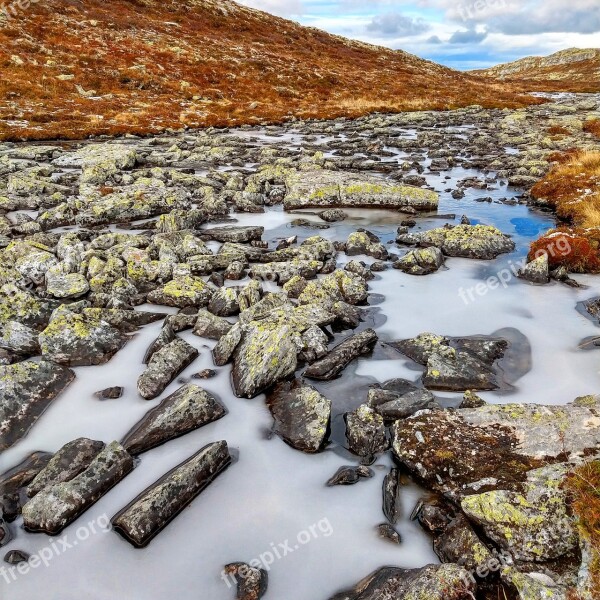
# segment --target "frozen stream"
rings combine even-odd
[[[0,598],[8,600],[72,600],[91,599],[164,600],[168,598],[214,600],[234,598],[235,594],[220,577],[225,563],[251,560],[288,544],[287,556],[276,557],[270,569],[267,600],[323,600],[385,564],[416,568],[437,560],[427,535],[408,516],[423,491],[412,483],[402,490],[404,518],[398,527],[404,542],[397,547],[379,538],[375,528],[385,520],[381,510],[381,485],[390,463],[389,453],[374,464],[375,477],[351,486],[324,487],[337,468],[356,462],[335,440],[323,454],[305,456],[269,434],[272,420],[262,395],[252,400],[236,399],[231,390],[228,367],[219,369],[216,377],[204,381],[190,379],[198,371],[213,367],[210,349],[214,343],[185,332],[180,335],[202,354],[164,393],[162,398],[190,380],[219,397],[229,410],[227,417],[144,454],[133,472],[59,536],[77,546],[53,555],[50,563],[9,580],[0,576]],[[535,213],[523,205],[475,202],[477,197],[510,198],[518,192],[501,186],[495,190],[469,190],[462,200],[454,200],[446,191],[456,180],[481,173],[456,169],[438,176],[427,175],[428,182],[442,193],[439,214],[455,213],[457,219],[419,218],[415,231],[457,222],[464,213],[475,223],[492,224],[514,237],[518,250],[491,262],[449,258],[445,269],[423,278],[388,269],[371,282],[371,316],[382,341],[411,337],[427,331],[451,335],[489,334],[510,327],[526,337],[531,347],[531,363],[509,391],[481,393],[488,402],[527,402],[562,404],[599,389],[598,351],[578,348],[582,340],[599,332],[592,322],[575,310],[576,303],[598,294],[598,277],[575,276],[587,288],[575,289],[558,283],[537,287],[512,277],[506,286],[475,293],[475,286],[523,259],[532,240],[555,223],[551,216]],[[52,405],[28,436],[0,456],[0,472],[14,466],[36,450],[53,452],[71,440],[83,436],[104,441],[119,440],[158,400],[147,402],[138,397],[135,382],[144,369],[140,358],[161,329],[161,322],[144,327],[106,366],[76,368],[77,380]],[[222,439],[239,453],[239,460],[210,486],[144,550],[136,550],[112,531],[92,533],[85,541],[79,529],[105,515],[110,518],[146,487],[207,443]],[[393,240],[399,223],[398,213],[382,210],[349,210],[349,219],[323,230],[289,225],[300,217],[323,224],[314,214],[285,214],[279,206],[263,214],[234,214],[240,225],[264,224],[266,241],[298,234],[300,240],[316,234],[342,241],[359,226],[367,228],[385,241]],[[364,403],[368,384],[397,377],[418,380],[421,371],[400,355],[381,352],[350,365],[339,380],[316,386],[334,400],[334,441],[342,413]],[[11,525],[18,535],[3,551],[19,549],[33,555],[52,547],[52,537],[25,533],[19,520]],[[124,386],[123,398],[99,402],[92,394],[108,386]],[[452,403],[459,394],[438,394]],[[340,252],[339,263],[349,260]],[[271,136],[264,142],[282,141]],[[369,257],[354,257],[372,263]]]

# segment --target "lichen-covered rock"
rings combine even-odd
[[[566,491],[560,488],[568,470],[565,465],[557,464],[530,471],[521,491],[498,489],[465,497],[461,503],[462,510],[485,531],[486,535],[510,553],[516,560],[541,562],[557,558],[576,548],[578,544],[578,536],[573,518],[569,514]]]
[[[380,260],[383,259],[387,259],[388,255],[387,250],[377,237],[364,231],[359,231],[350,234],[346,243],[346,253],[348,256],[363,255],[367,255]]]
[[[399,208],[409,206],[419,210],[432,210],[438,207],[438,194],[432,191],[400,184],[366,175],[320,169],[322,170],[304,171],[302,173],[288,172],[285,178],[287,193],[284,199],[285,210],[314,207],[327,208],[344,207],[365,208]]]
[[[368,298],[368,286],[365,280],[355,274],[339,269],[321,279],[309,282],[300,295],[298,299],[300,304],[305,304],[318,302],[325,303],[326,307],[330,308],[333,303],[341,301],[354,305],[362,303]]]
[[[318,452],[326,444],[331,415],[331,402],[312,387],[303,385],[297,379],[292,383],[279,383],[266,400],[274,420],[274,432],[289,445],[298,450],[309,453]]]
[[[520,278],[535,284],[544,284],[550,282],[549,263],[548,254],[544,252],[544,253],[527,264],[519,272],[519,276]]]
[[[73,299],[85,295],[90,289],[89,283],[85,277],[78,273],[66,273],[56,272],[50,268],[46,274],[46,292],[55,298],[62,299]]]
[[[43,361],[37,362],[27,361],[5,366],[0,366],[0,450],[5,450],[14,444],[25,435],[52,402],[75,378],[75,374],[69,369],[51,362]]]
[[[156,339],[152,342],[146,351],[142,362],[147,365],[155,353],[176,339],[175,333],[170,323],[170,322],[165,321],[164,325]]]
[[[206,310],[203,309],[198,312],[196,320],[194,325],[193,332],[196,335],[210,339],[218,340],[224,335],[228,333],[233,326],[233,324],[223,318],[217,316]]]
[[[347,214],[343,210],[339,209],[330,209],[328,210],[322,211],[318,214],[320,218],[327,222],[337,222],[345,220],[347,218]]]
[[[62,447],[51,459],[48,463],[36,476],[27,488],[27,495],[31,498],[47,487],[64,482],[69,481],[88,468],[92,461],[105,447],[105,443],[85,438],[78,438]]]
[[[226,441],[220,441],[208,445],[169,472],[141,493],[127,506],[112,518],[113,528],[135,547],[140,548],[147,546],[157,534],[161,531],[211,483],[220,474],[232,463]]]
[[[537,573],[523,573],[516,568],[510,566],[502,570],[501,576],[503,580],[507,582],[517,590],[519,600],[567,600],[568,596],[565,587],[558,585],[545,574]],[[593,600],[592,596],[578,596],[585,600]]]
[[[240,312],[239,295],[239,291],[234,288],[221,287],[212,296],[208,305],[208,309],[210,312],[218,317],[223,317],[236,315]]]
[[[414,244],[426,247],[433,246],[438,248],[447,256],[491,260],[504,253],[512,252],[515,248],[514,242],[506,235],[493,226],[477,225],[459,225],[455,226],[448,226],[418,233],[407,233],[398,235],[397,242],[405,244]]]
[[[213,396],[198,386],[191,384],[187,384],[163,400],[158,406],[147,413],[132,429],[125,437],[121,444],[131,454],[135,456],[223,417],[226,413],[225,407]]]
[[[363,457],[372,457],[384,452],[389,448],[384,422],[382,417],[366,404],[362,404],[355,411],[345,414],[346,428],[346,437],[348,444],[348,448],[354,453]]]
[[[82,148],[72,155],[57,159],[54,163],[60,166],[68,159],[69,166],[76,165],[82,167],[81,184],[103,185],[108,179],[122,170],[131,168],[135,165],[136,153],[133,147],[121,144],[95,144]]]
[[[46,324],[50,316],[51,309],[47,303],[40,300],[30,292],[21,289],[12,283],[6,283],[0,287],[0,325],[4,325],[10,321],[16,321],[24,325],[35,328],[40,326]]]
[[[373,573],[358,583],[354,589],[334,596],[331,600],[460,600],[472,600],[477,588],[468,571],[456,564],[444,564],[440,565],[431,565],[418,569],[405,569],[393,567],[384,567]]]
[[[350,336],[330,351],[328,355],[309,366],[304,373],[305,377],[318,380],[331,380],[338,376],[348,364],[358,357],[371,351],[378,339],[377,335],[373,329],[368,329],[360,333]]]
[[[260,226],[225,226],[223,227],[219,227],[204,229],[201,232],[203,236],[207,236],[212,239],[221,242],[244,243],[261,239],[264,232],[264,227]]]
[[[253,567],[245,563],[236,562],[226,565],[224,572],[228,574],[237,584],[237,591],[236,600],[260,600],[266,592],[268,587],[268,573],[266,570]]]
[[[207,305],[212,298],[213,292],[211,288],[200,277],[184,276],[172,280],[160,289],[152,291],[148,295],[148,301],[152,303],[181,308],[190,307],[202,307]]]
[[[39,340],[42,356],[47,359],[65,365],[78,366],[103,364],[110,360],[119,349],[126,343],[127,339],[119,330],[104,321],[75,313],[66,312],[53,318],[47,327],[39,336]]]
[[[383,384],[381,388],[373,388],[369,390],[368,397],[368,404],[387,421],[393,421],[410,416],[420,410],[427,408],[439,407],[434,395],[426,389],[419,388],[409,382],[402,380],[392,380]]]
[[[196,359],[199,354],[198,350],[180,338],[178,338],[173,341],[154,353],[148,364],[147,368],[138,379],[137,388],[140,395],[148,401],[160,395],[164,390],[174,379],[180,373]]]
[[[9,321],[0,327],[0,347],[14,352],[21,355],[31,356],[39,352],[38,332],[27,326],[22,324],[17,321]]]
[[[437,271],[444,263],[444,258],[440,249],[436,247],[431,247],[427,248],[421,248],[410,251],[398,260],[393,263],[393,268],[401,270],[412,275],[426,275]]]
[[[30,247],[30,251],[19,257],[15,263],[15,269],[20,273],[22,277],[30,281],[36,285],[41,285],[45,279],[46,272],[57,265],[58,261],[55,255],[48,251],[38,248]]]
[[[56,535],[88,509],[126,476],[134,467],[133,458],[116,442],[112,442],[99,453],[85,470],[71,480],[48,487],[42,490],[23,507],[23,522],[26,529],[33,532],[41,532],[51,535]]]

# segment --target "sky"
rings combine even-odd
[[[547,55],[562,49],[600,47],[600,0],[237,0],[243,4],[291,19],[304,25],[313,26],[336,34],[395,49],[402,49],[417,55],[460,70],[482,68],[532,55]]]

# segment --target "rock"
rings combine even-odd
[[[4,557],[4,562],[11,565],[18,565],[22,563],[26,563],[30,560],[30,555],[25,552],[18,550],[12,550],[7,553]]]
[[[322,211],[317,214],[322,219],[327,222],[337,222],[345,220],[347,217],[347,213],[340,209],[331,209]]]
[[[421,499],[413,511],[411,519],[416,518],[423,529],[430,533],[437,535],[444,532],[455,516],[454,511],[447,506],[446,503],[435,498],[425,501]]]
[[[1,496],[10,496],[19,495],[22,489],[26,487],[48,463],[52,457],[52,454],[43,452],[34,452],[15,467],[0,475],[0,488]]]
[[[226,268],[224,275],[224,280],[229,280],[238,281],[244,278],[246,276],[244,263],[239,261],[234,261]]]
[[[126,343],[127,339],[120,331],[106,322],[83,315],[69,312],[65,312],[52,319],[47,327],[39,336],[39,340],[42,356],[57,363],[70,366],[82,366],[103,364],[109,361],[114,355]]]
[[[8,321],[4,326],[0,328],[0,347],[14,352],[21,355],[31,356],[37,354],[39,350],[38,332],[31,328],[16,321]]]
[[[260,240],[264,232],[264,227],[260,226],[226,226],[217,228],[203,229],[201,233],[204,236],[208,236],[209,238],[220,242],[245,243],[255,240]]]
[[[116,399],[121,398],[123,394],[124,388],[115,386],[96,392],[95,395],[99,400]]]
[[[12,283],[7,283],[0,286],[0,325],[4,325],[11,321],[16,321],[28,327],[37,328],[41,326],[45,326],[50,316],[51,310],[48,304],[41,301],[31,293],[21,289]]]
[[[388,474],[384,478],[382,491],[383,495],[383,502],[382,509],[385,516],[391,524],[397,524],[399,517],[400,519],[401,503],[399,496],[401,486],[400,477],[400,473],[397,468],[392,468]]]
[[[340,301],[354,305],[363,303],[368,298],[368,286],[364,279],[346,271],[342,270],[335,270],[334,272],[317,281],[312,281],[307,284],[298,299],[300,304],[308,304],[317,302],[324,303],[327,309],[331,310],[333,304]]]
[[[486,402],[480,397],[476,394],[470,390],[466,390],[463,396],[463,400],[459,406],[459,408],[479,408],[486,405]]]
[[[569,510],[566,491],[560,488],[568,470],[564,465],[557,464],[530,471],[521,491],[498,489],[465,497],[461,503],[461,507],[469,518],[475,521],[484,531],[486,535],[517,560],[543,562],[561,557],[577,547],[579,540],[573,517],[569,515]]]
[[[304,376],[312,379],[321,380],[331,380],[338,376],[349,363],[356,358],[371,351],[378,339],[377,335],[373,329],[368,329],[360,333],[353,335],[346,339],[333,349],[328,355],[314,363],[305,370]]]
[[[120,534],[136,548],[142,548],[146,546],[221,473],[231,464],[231,458],[226,441],[219,441],[208,445],[166,474],[142,492],[128,505],[116,514],[111,520],[114,530]]]
[[[557,585],[554,581],[547,576],[541,573],[524,573],[513,567],[508,567],[502,570],[502,579],[507,582],[517,590],[519,600],[564,600],[569,597],[568,594],[569,590]],[[574,592],[571,588],[570,593]],[[578,596],[584,598],[586,596]],[[592,600],[591,596],[588,597]]]
[[[544,253],[530,262],[526,266],[519,270],[519,277],[532,283],[539,284],[547,284],[550,280],[548,255]]]
[[[71,480],[85,470],[102,450],[106,447],[103,442],[91,440],[86,438],[78,438],[62,447],[51,459],[48,463],[36,476],[27,488],[28,497],[33,497],[42,490],[53,485]]]
[[[205,369],[193,375],[192,377],[196,379],[209,379],[214,377],[218,374],[215,370],[211,369]]]
[[[366,281],[371,280],[375,277],[372,272],[364,263],[353,260],[348,263],[344,266],[344,270],[345,270],[359,276]]]
[[[357,467],[352,466],[340,467],[332,477],[327,481],[326,485],[330,487],[338,485],[352,485],[364,478],[371,478],[374,474],[372,470],[365,466],[362,465]]]
[[[346,243],[346,253],[348,256],[363,255],[371,256],[379,260],[388,258],[388,254],[387,250],[377,237],[364,231],[361,231],[350,234]]]
[[[224,335],[229,332],[233,325],[233,324],[223,318],[216,316],[207,310],[201,309],[198,313],[196,321],[194,325],[193,334],[210,339],[218,340]]]
[[[418,210],[435,210],[438,204],[438,195],[432,191],[399,184],[366,175],[323,170],[293,172],[287,173],[286,182],[287,193],[284,199],[284,206],[286,210],[314,207],[325,208],[329,207],[334,208],[398,208],[410,206]]]
[[[148,364],[147,368],[138,379],[137,386],[139,394],[146,400],[150,400],[159,396],[172,381],[188,366],[197,358],[199,354],[198,350],[180,338],[178,338],[173,341],[154,353]]]
[[[78,273],[70,273],[66,274],[49,269],[46,275],[46,289],[47,293],[55,298],[62,299],[72,299],[80,297],[84,295],[90,290],[90,286],[86,278],[82,275]]]
[[[310,364],[323,357],[328,353],[328,344],[329,340],[327,336],[321,328],[317,326],[311,327],[301,334],[301,338],[302,348],[298,356],[299,359]]]
[[[142,362],[147,365],[155,353],[176,339],[175,333],[169,322],[165,321],[162,329],[158,336],[150,345],[146,351]]]
[[[401,234],[397,238],[397,243],[421,245],[425,247],[434,246],[438,248],[447,256],[491,260],[504,253],[512,252],[515,248],[514,242],[507,236],[494,227],[481,225],[458,225],[456,226],[449,226],[418,233]]]
[[[39,362],[28,361],[6,366],[0,366],[0,450],[4,450],[10,447],[27,434],[29,430],[57,396],[74,380],[75,374],[69,369],[48,361],[43,360]]]
[[[252,567],[245,563],[232,563],[225,566],[224,572],[230,576],[237,585],[237,600],[260,600],[266,592],[268,587],[268,574],[266,570]]]
[[[219,419],[226,415],[226,408],[210,394],[198,386],[191,384],[187,384],[163,400],[158,406],[147,413],[131,430],[122,441],[122,445],[131,455],[136,456],[162,444]]]
[[[403,390],[399,392],[394,391],[390,389],[383,389],[373,388],[369,390],[368,397],[368,404],[387,421],[394,421],[398,419],[405,418],[417,412],[426,408],[430,408],[439,407],[434,395],[427,390],[410,385],[411,389],[408,391]]]
[[[303,385],[296,379],[293,383],[281,383],[277,385],[267,399],[268,406],[274,419],[274,432],[283,440],[294,449],[309,453],[319,452],[327,442],[331,416],[331,402],[312,387]]]
[[[222,287],[214,293],[208,305],[208,309],[210,312],[218,317],[224,317],[236,315],[240,312],[239,293],[235,288],[230,288]]]
[[[124,169],[132,168],[135,164],[136,158],[136,153],[134,148],[126,145],[116,144],[93,144],[95,145],[85,146],[73,155],[68,157],[70,162],[69,166],[77,164],[82,167],[81,184],[103,185],[107,180]],[[58,166],[62,166],[62,162],[60,158],[54,163]]]
[[[386,434],[383,418],[367,405],[363,404],[357,408],[354,412],[350,412],[345,415],[346,427],[346,436],[348,443],[348,448],[354,453],[363,457],[372,457],[384,452],[388,449],[389,445]]]
[[[444,263],[444,258],[440,249],[436,247],[430,247],[410,251],[394,263],[392,268],[401,270],[412,275],[426,275],[437,271]]]
[[[382,523],[377,526],[377,530],[380,537],[394,544],[399,545],[402,543],[401,537],[397,530],[393,528],[390,524],[386,523]]]
[[[57,535],[67,526],[93,505],[132,470],[134,466],[132,458],[116,441],[107,446],[96,456],[87,469],[71,480],[63,483],[56,484],[42,490],[23,507],[23,522],[26,529],[32,532],[41,532],[51,535]]]
[[[160,289],[152,291],[148,295],[148,300],[150,303],[182,308],[189,307],[200,307],[207,306],[213,295],[212,289],[199,277],[187,276],[183,276],[172,280]]]
[[[331,600],[417,600],[421,598],[429,600],[472,600],[476,589],[476,584],[472,582],[468,571],[455,564],[444,564],[440,565],[431,565],[418,569],[405,569],[393,567],[384,567],[373,573],[358,583],[354,589],[334,596]]]

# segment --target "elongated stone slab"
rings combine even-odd
[[[41,532],[51,535],[57,535],[66,527],[92,506],[113,487],[123,479],[134,467],[133,458],[118,442],[113,442],[97,455],[88,468],[72,480],[54,485],[41,491],[23,507],[23,520],[25,528],[32,532]]]
[[[27,495],[32,498],[43,489],[47,487],[73,479],[88,467],[96,456],[105,448],[104,442],[92,440],[85,438],[79,438],[64,445],[51,459],[44,469],[39,472],[27,489]]]
[[[28,361],[0,367],[0,451],[6,450],[26,435],[29,430],[57,396],[71,383],[75,376],[73,370],[44,360],[38,362]]]
[[[29,484],[36,476],[48,463],[52,457],[52,454],[44,452],[34,452],[18,465],[11,469],[0,475],[0,496],[15,494],[23,487]]]
[[[146,546],[225,469],[231,464],[231,459],[226,441],[219,441],[206,446],[193,456],[170,471],[141,493],[128,505],[113,517],[112,522],[114,529],[135,547],[142,548]]]
[[[221,418],[226,414],[226,409],[218,400],[200,387],[193,384],[187,384],[163,400],[158,406],[147,413],[138,424],[136,424],[123,440],[122,444],[130,454],[137,455]]]

